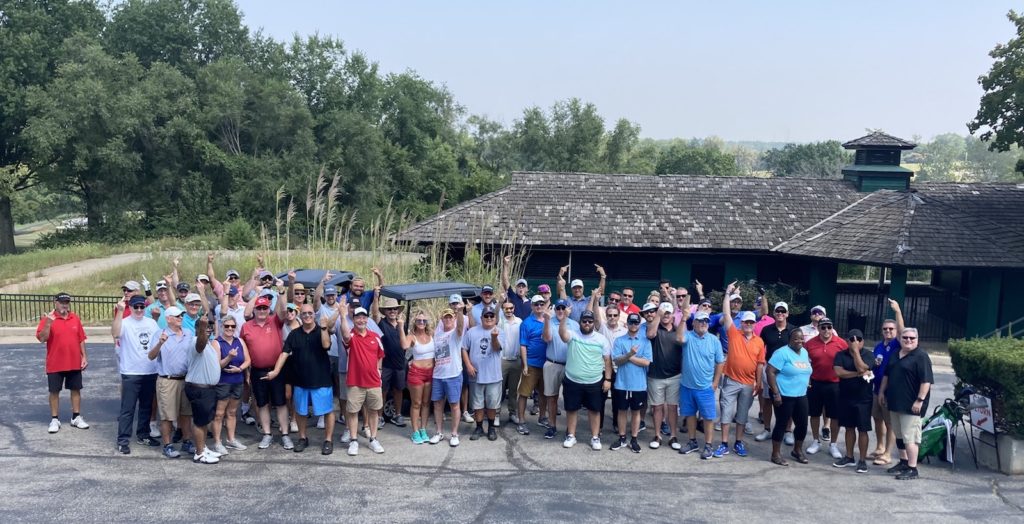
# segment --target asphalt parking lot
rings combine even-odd
[[[283,450],[277,442],[269,450],[256,450],[256,428],[241,425],[239,436],[250,449],[233,453],[216,465],[199,465],[185,459],[165,460],[156,449],[133,444],[131,456],[118,455],[114,446],[119,398],[116,368],[111,344],[90,344],[82,413],[92,426],[88,431],[70,427],[67,394],[62,394],[62,431],[53,435],[47,434],[48,413],[42,347],[37,344],[0,345],[0,483],[0,522],[36,522],[66,520],[92,522],[289,520],[295,522],[342,520],[398,522],[467,522],[650,521],[725,522],[787,519],[796,522],[875,520],[950,522],[1024,522],[1024,480],[973,467],[962,439],[956,471],[943,462],[922,466],[920,480],[899,483],[874,466],[866,475],[832,467],[826,452],[811,457],[811,464],[781,468],[768,462],[770,443],[749,443],[750,455],[701,461],[695,454],[683,456],[669,449],[609,452],[610,430],[604,434],[605,450],[592,452],[585,437],[574,449],[562,449],[561,440],[543,440],[541,430],[522,437],[507,423],[501,427],[498,442],[464,440],[458,448],[411,444],[407,428],[386,427],[379,437],[387,452],[376,456],[363,445],[358,457],[348,457],[340,444],[329,458],[318,454],[323,430],[311,430],[311,448],[302,454]],[[951,395],[953,377],[946,358],[936,357],[936,399]],[[472,428],[463,423],[462,432],[467,438]]]

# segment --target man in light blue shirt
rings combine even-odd
[[[652,345],[646,335],[640,333],[641,317],[634,312],[626,318],[627,333],[614,341],[611,357],[617,368],[612,396],[613,407],[617,410],[617,426],[619,430],[619,439],[609,449],[616,450],[627,446],[625,432],[626,426],[626,411],[631,409],[630,431],[631,439],[627,445],[634,453],[640,453],[641,447],[637,440],[641,419],[647,404],[647,369],[653,357]]]
[[[692,331],[684,330],[682,324],[677,330],[677,339],[682,345],[682,372],[680,376],[680,414],[686,418],[687,432],[690,441],[678,452],[682,454],[687,454],[700,449],[696,439],[696,416],[698,411],[703,418],[705,441],[705,446],[701,458],[706,460],[712,457],[713,422],[716,416],[714,392],[717,388],[723,372],[725,358],[720,341],[716,336],[708,332],[709,316],[705,311],[698,311],[694,316]]]

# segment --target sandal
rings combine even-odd
[[[874,465],[887,465],[891,464],[892,460],[889,456],[881,456],[874,459],[873,462]]]
[[[888,452],[885,450],[875,450],[868,454],[867,458],[872,459],[874,459],[887,455]]]
[[[810,462],[809,461],[805,455],[797,453],[797,452],[792,450],[791,455],[798,463],[803,464],[807,464]]]
[[[780,456],[773,456],[770,460],[772,463],[781,466],[789,466],[789,463]]]

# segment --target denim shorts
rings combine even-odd
[[[449,404],[458,404],[461,398],[462,382],[462,375],[451,378],[443,379],[434,378],[433,383],[433,387],[431,393],[431,400],[435,402],[447,398]]]

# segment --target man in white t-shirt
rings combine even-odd
[[[523,321],[516,314],[516,305],[510,302],[503,302],[502,307],[502,313],[498,326],[502,331],[501,345],[502,347],[501,356],[502,392],[506,395],[510,421],[514,424],[520,423],[517,413],[518,390],[522,373],[522,360],[520,356],[520,328]],[[500,426],[500,409],[495,418],[495,426]]]
[[[117,342],[115,346],[118,362],[118,369],[121,376],[121,407],[118,419],[117,447],[120,454],[130,454],[130,444],[131,430],[137,408],[138,412],[136,431],[138,443],[155,447],[160,445],[160,441],[150,436],[149,421],[152,411],[158,368],[157,362],[149,359],[148,352],[159,337],[160,328],[152,318],[145,316],[144,311],[147,305],[145,297],[138,295],[118,301],[110,333]],[[125,319],[123,313],[126,308],[131,308],[131,315]]]
[[[433,385],[430,399],[434,404],[434,412],[437,431],[428,441],[432,444],[437,444],[443,437],[442,430],[445,399],[449,403],[452,415],[452,435],[449,441],[451,447],[459,446],[458,426],[460,422],[459,408],[462,386],[463,361],[461,357],[461,341],[465,327],[464,304],[457,303],[454,311],[448,308],[441,311],[441,332],[434,337],[435,349],[435,364],[433,372]]]
[[[497,328],[496,311],[491,307],[484,307],[481,312],[481,325],[471,328],[463,338],[462,349],[463,361],[469,376],[476,380],[470,385],[470,406],[474,413],[475,429],[469,440],[477,440],[484,435],[483,422],[485,411],[488,423],[487,438],[492,441],[498,440],[494,420],[501,401],[502,370],[501,349],[501,330]]]

